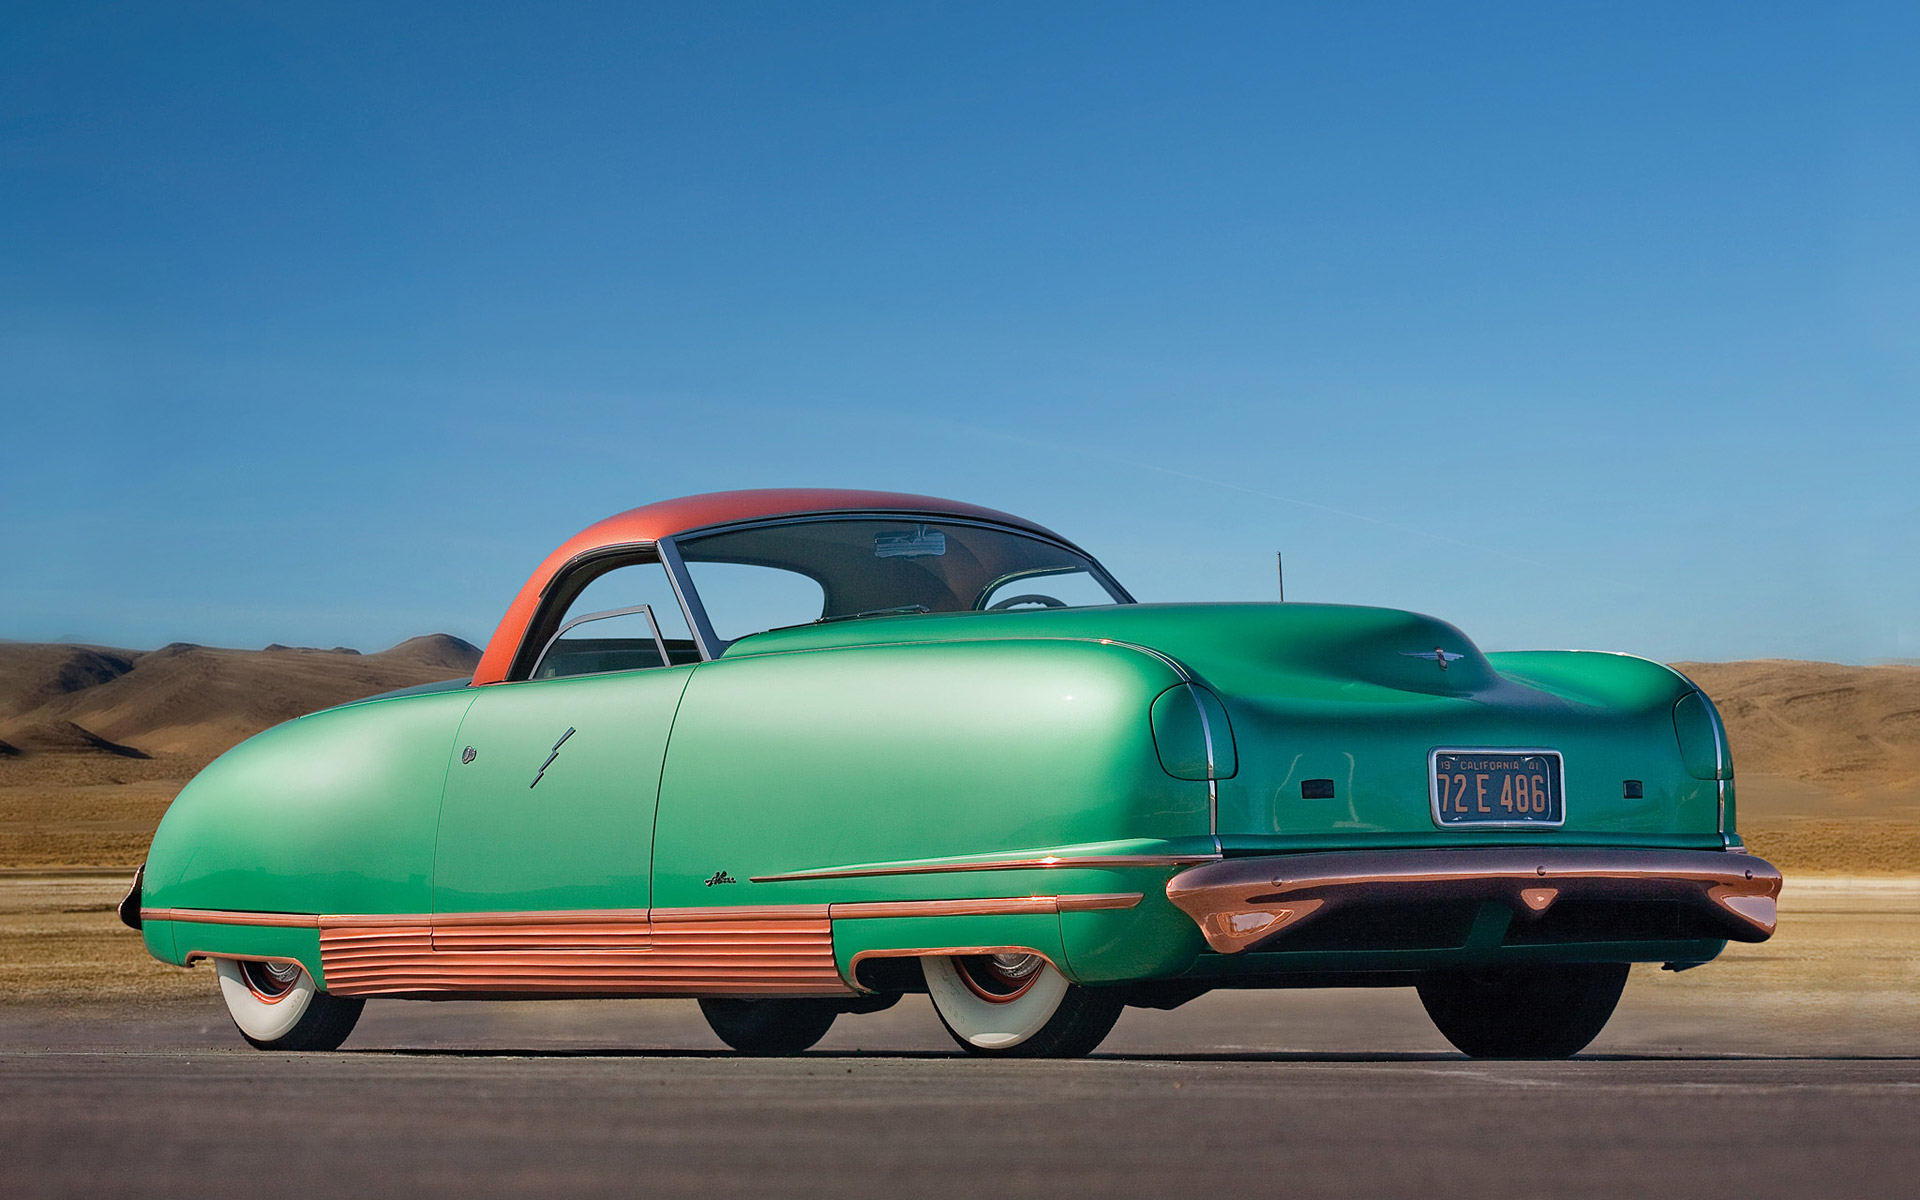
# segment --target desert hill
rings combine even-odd
[[[215,648],[179,643],[146,653],[102,647],[21,643],[0,644],[0,741],[13,753],[105,754],[133,758],[175,754],[203,760],[274,724],[323,708],[395,689],[471,674],[480,650],[459,638],[438,634],[413,639],[376,654],[273,646],[257,651]]]
[[[1727,723],[1735,769],[1739,826],[1748,844],[1790,873],[1920,875],[1920,667],[1909,665],[1857,667],[1818,662],[1759,660],[1736,663],[1675,663],[1712,697]]]
[[[1765,787],[1748,786],[1766,780],[1793,782],[1785,810],[1804,810],[1816,794],[1836,805],[1920,807],[1920,666],[1898,665],[1866,667],[1788,660],[1756,660],[1738,662],[1673,664],[1711,696],[1726,722],[1744,812],[1771,811],[1781,807]]]
[[[141,861],[154,826],[181,786],[213,757],[261,729],[311,711],[394,689],[471,674],[480,651],[459,638],[433,634],[373,654],[276,646],[250,651],[177,644],[145,652],[94,646],[0,643],[0,867],[55,865],[131,865]],[[1711,694],[1725,717],[1737,771],[1739,824],[1749,845],[1790,871],[1920,874],[1920,666],[1858,667],[1816,662],[1764,661],[1674,664]]]

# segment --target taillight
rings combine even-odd
[[[1231,727],[1223,704],[1208,688],[1186,682],[1164,691],[1151,705],[1151,725],[1156,749],[1164,770],[1176,778],[1192,780],[1230,779],[1237,771],[1237,759]]]
[[[1725,780],[1733,778],[1732,764],[1722,723],[1716,709],[1703,693],[1693,691],[1682,697],[1674,706],[1673,721],[1682,758],[1688,772],[1695,778]]]

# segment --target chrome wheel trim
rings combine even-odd
[[[274,1004],[286,998],[296,987],[304,972],[298,964],[280,961],[236,960],[242,977],[251,992],[263,1003]]]
[[[958,977],[976,997],[989,1004],[1005,1004],[1015,1001],[1035,985],[1042,976],[1047,964],[1041,955],[1030,953],[997,953],[988,955],[958,957],[950,959]]]

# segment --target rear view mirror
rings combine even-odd
[[[875,558],[911,558],[935,556],[943,556],[946,552],[946,539],[944,533],[919,525],[911,532],[890,532],[876,534],[874,540]]]

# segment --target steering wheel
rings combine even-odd
[[[1001,600],[989,605],[987,611],[999,611],[1008,609],[1021,604],[1039,604],[1049,608],[1062,608],[1067,607],[1065,602],[1049,595],[1034,593],[1018,594]]]

